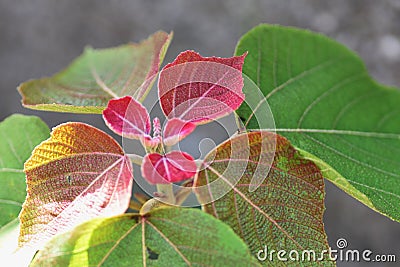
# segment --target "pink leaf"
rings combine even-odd
[[[202,124],[229,114],[238,108],[244,100],[244,95],[242,91],[243,85],[242,68],[246,54],[240,56],[228,58],[208,57],[203,57],[199,54],[193,51],[187,51],[182,53],[171,63],[165,66],[161,72],[158,86],[161,105],[164,113],[169,119],[177,118],[198,124]]]
[[[131,194],[133,177],[130,159],[124,155],[123,150],[115,140],[105,133],[91,126],[81,123],[66,123],[54,128],[49,139],[37,146],[30,157],[25,163],[24,167],[27,183],[27,196],[19,217],[21,223],[19,241],[21,247],[27,245],[38,249],[54,235],[66,231],[87,220],[102,216],[112,216],[124,213],[128,207]]]
[[[163,136],[164,144],[167,146],[171,146],[183,139],[195,130],[196,126],[194,123],[185,121],[182,120],[177,118],[173,118],[173,119],[167,121],[167,122],[164,128]]]
[[[148,138],[151,130],[150,118],[148,113],[145,107],[130,96],[126,96],[124,97],[110,100],[107,107],[103,112],[103,117],[108,127],[116,133],[125,137],[136,139]]]
[[[144,157],[142,165],[142,174],[145,179],[152,184],[165,184],[185,180],[195,175],[197,170],[197,167],[192,156],[184,152],[177,151],[173,151],[163,155],[156,153],[148,154]]]

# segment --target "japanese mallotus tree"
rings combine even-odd
[[[51,77],[28,81],[18,87],[23,106],[32,109],[62,112],[102,114],[105,124],[116,134],[141,146],[144,154],[128,153],[126,148],[105,132],[82,122],[67,122],[50,129],[36,116],[13,115],[0,123],[0,176],[3,182],[0,192],[0,241],[15,228],[19,233],[18,246],[14,252],[15,260],[26,250],[30,250],[26,265],[37,266],[334,266],[335,262],[327,252],[329,248],[323,222],[324,204],[324,178],[329,180],[347,193],[374,210],[396,221],[400,220],[399,197],[400,121],[400,91],[377,83],[368,74],[361,60],[345,47],[322,35],[299,29],[267,25],[259,25],[244,35],[239,41],[233,56],[228,58],[205,57],[194,51],[184,51],[160,70],[164,56],[172,38],[172,33],[157,32],[140,43],[105,49],[88,48],[65,69]],[[237,131],[198,160],[188,151],[180,150],[180,142],[200,128],[226,117],[237,123]],[[163,113],[153,117],[143,102],[153,86],[158,90],[158,104]],[[266,254],[265,247],[270,251],[296,251],[286,255]],[[141,193],[132,193],[132,187],[148,184]],[[316,257],[305,259],[300,256],[311,250],[316,252]],[[190,196],[195,196],[196,204],[185,204]]]

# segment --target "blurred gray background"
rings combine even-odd
[[[253,0],[232,1],[226,0],[178,0],[160,1],[148,0],[134,1],[66,0],[62,1],[46,0],[0,0],[0,121],[14,112],[38,115],[44,119],[50,127],[66,121],[86,121],[106,130],[100,116],[51,113],[33,111],[21,108],[20,97],[15,89],[20,83],[29,79],[52,75],[64,67],[88,45],[98,48],[113,46],[133,41],[138,42],[157,30],[174,31],[174,39],[169,49],[165,62],[171,61],[181,51],[189,49],[195,50],[206,56],[216,56],[227,57],[232,55],[237,41],[249,29],[262,22],[300,27],[321,32],[345,44],[356,52],[364,59],[371,74],[380,82],[400,87],[400,0],[339,0],[331,1],[313,0],[271,1]],[[325,225],[331,247],[335,248],[336,240],[341,237],[347,239],[350,249],[371,249],[374,253],[397,254],[397,263],[387,264],[374,264],[338,262],[337,266],[400,266],[400,224],[381,216],[345,194],[326,181],[327,196],[326,203]]]

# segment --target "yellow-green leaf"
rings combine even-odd
[[[53,267],[116,266],[120,267],[143,266],[171,266],[176,267],[185,266],[219,266],[223,267],[230,266],[259,266],[256,258],[252,256],[244,243],[228,226],[209,215],[196,209],[170,208],[160,208],[152,211],[144,217],[132,214],[103,219],[96,219],[81,225],[67,233],[57,236],[48,243],[43,250],[39,252],[30,266]]]
[[[20,85],[18,89],[22,97],[22,102],[25,107],[35,109],[51,111],[82,113],[101,113],[110,99],[126,95],[130,95],[139,101],[143,100],[154,81],[173,35],[160,31],[152,35],[147,39],[137,44],[129,44],[107,49],[98,49],[86,48],[83,54],[72,62],[67,68],[51,77],[28,81]]]

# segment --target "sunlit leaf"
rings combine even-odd
[[[193,132],[195,130],[196,126],[194,123],[175,118],[172,119],[167,121],[167,122],[164,127],[163,136],[163,141],[165,145],[170,146],[171,146],[177,143]]]
[[[137,139],[146,138],[150,138],[149,133],[150,135],[151,128],[150,117],[145,107],[129,95],[124,97],[110,100],[107,107],[103,112],[103,117],[107,125],[111,129],[116,133],[122,136],[129,138]]]
[[[328,245],[323,223],[324,201],[324,181],[321,173],[315,164],[308,160],[302,158],[286,139],[269,132],[252,132],[235,136],[220,145],[205,158],[202,168],[195,180],[195,190],[200,203],[207,203],[202,205],[203,210],[228,224],[248,245],[254,255],[267,246],[268,250],[284,250],[288,253],[292,250],[296,250],[300,255],[305,250],[314,250],[320,257],[322,251],[328,249]],[[321,262],[293,261],[282,262],[277,259],[275,254],[273,259],[276,266],[333,266],[335,263],[326,260]],[[253,192],[249,191],[250,184],[256,174],[265,178],[259,187]],[[275,156],[272,166],[265,166],[265,162],[261,160],[262,154],[270,154]],[[264,264],[269,266],[273,264],[267,254]],[[270,143],[274,144],[276,139],[276,151],[271,150]],[[226,188],[230,188],[222,197],[218,194]],[[270,167],[270,172],[264,169]],[[261,252],[261,257],[266,256]]]
[[[37,146],[24,166],[27,182],[27,196],[20,215],[21,225],[19,240],[19,245],[40,248],[42,244],[55,234],[66,231],[80,223],[98,216],[108,216],[120,214],[126,211],[130,201],[132,182],[132,167],[129,159],[124,154],[118,143],[105,133],[91,126],[81,123],[66,123],[54,128],[49,139]]]
[[[149,183],[154,184],[163,184],[182,181],[194,176],[197,169],[196,165],[192,156],[184,152],[177,151],[173,151],[163,155],[156,153],[152,153],[148,154],[143,158],[142,169],[142,175]]]
[[[371,208],[395,220],[400,221],[400,90],[381,85],[371,79],[362,61],[355,54],[336,42],[321,35],[302,30],[278,26],[260,25],[244,35],[237,45],[236,54],[240,55],[245,51],[249,52],[242,71],[258,85],[265,97],[259,103],[268,101],[274,116],[277,132],[288,138],[293,145],[304,151],[303,155],[313,160],[321,169],[324,176],[346,192]],[[254,111],[244,104],[238,110],[238,114],[243,118],[248,129],[259,128],[253,115]],[[252,94],[244,88],[245,94]]]
[[[113,48],[99,49],[86,48],[83,54],[72,62],[67,68],[51,77],[25,82],[19,86],[19,91],[22,96],[22,102],[25,107],[42,110],[83,113],[101,113],[110,99],[127,95],[132,95],[137,101],[142,101],[153,83],[166,51],[173,35],[160,31],[152,35],[147,39],[137,44],[133,43]]]
[[[24,162],[29,158],[34,147],[49,136],[49,129],[46,124],[37,117],[16,114],[9,117],[0,123],[0,230],[5,226],[17,218],[26,195],[26,190],[25,175],[23,171]]]
[[[50,241],[43,250],[38,253],[31,265],[32,267],[83,266],[116,266],[120,267],[143,266],[248,266],[259,266],[256,259],[251,255],[242,240],[234,234],[232,230],[224,224],[211,216],[196,209],[168,208],[154,210],[144,217],[131,214],[105,219],[96,219],[79,226],[72,231],[58,236]]]
[[[204,57],[193,51],[187,51],[182,53],[171,63],[165,66],[161,72],[158,85],[160,102],[164,113],[169,119],[176,118],[186,121],[190,121],[197,124],[202,124],[226,115],[237,109],[244,100],[244,95],[242,92],[243,83],[242,72],[241,72],[244,59],[246,54],[236,57],[228,58]]]

